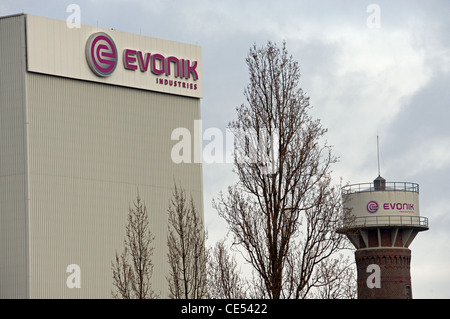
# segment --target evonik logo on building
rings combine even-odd
[[[97,75],[101,77],[106,77],[112,74],[116,67],[118,58],[117,57],[117,49],[115,44],[111,37],[105,33],[99,32],[91,35],[88,39],[85,50],[86,54],[86,58],[89,66],[92,71]]]
[[[124,69],[132,71],[140,70],[143,73],[148,71],[157,76],[155,81],[157,85],[169,86],[194,90],[198,90],[197,83],[187,82],[189,80],[197,81],[199,77],[197,70],[198,62],[174,56],[165,56],[159,53],[155,53],[145,52],[128,48],[122,50],[123,54],[122,59]],[[86,44],[86,56],[89,67],[97,76],[104,77],[110,76],[116,68],[118,60],[118,51],[112,38],[104,32],[99,32],[91,35]],[[175,77],[172,79],[167,79],[171,76]],[[160,78],[164,74],[166,78]]]

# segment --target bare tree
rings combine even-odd
[[[300,72],[298,63],[288,54],[285,43],[280,49],[270,41],[265,48],[252,47],[246,60],[249,71],[249,83],[244,93],[247,103],[237,108],[237,120],[230,123],[230,127],[235,133],[235,168],[239,181],[228,189],[228,195],[221,194],[213,204],[219,214],[227,223],[237,245],[243,247],[244,257],[255,269],[254,291],[258,291],[258,296],[268,298],[304,298],[315,284],[314,280],[320,275],[319,266],[348,244],[344,237],[336,233],[342,213],[340,189],[331,184],[331,166],[338,160],[331,154],[331,148],[323,139],[327,130],[322,127],[319,120],[315,120],[309,115],[310,103],[299,86]]]
[[[214,247],[210,248],[208,253],[207,274],[207,284],[209,297],[217,299],[243,299],[247,298],[247,294],[246,290],[247,284],[241,272],[237,268],[237,262],[233,255],[229,253],[229,249],[226,248],[225,240],[221,240],[216,243]]]
[[[153,271],[153,265],[152,258],[154,249],[152,245],[154,238],[149,228],[148,216],[146,206],[138,194],[135,202],[133,202],[133,207],[129,207],[128,218],[128,222],[126,228],[126,236],[124,240],[124,250],[120,256],[116,252],[115,262],[112,262],[113,284],[115,290],[111,291],[114,298],[134,299],[150,299],[158,297],[151,288],[151,279]]]
[[[206,234],[203,227],[203,223],[194,204],[192,195],[189,202],[187,200],[185,190],[175,184],[168,210],[168,235],[167,240],[168,250],[169,272],[168,281],[170,297],[177,299],[198,299],[206,297],[206,257],[205,246]]]
[[[355,277],[356,277],[355,270],[356,270],[355,263],[350,261],[350,258],[340,254],[337,258],[329,259],[324,260],[319,266],[317,274],[313,280],[315,288],[312,292],[312,297],[323,299],[355,299],[357,296],[357,287]]]

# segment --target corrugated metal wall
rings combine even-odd
[[[166,246],[167,210],[174,180],[179,181],[193,195],[203,217],[202,177],[201,164],[174,164],[171,159],[171,150],[176,141],[171,141],[171,132],[178,127],[185,127],[194,133],[194,119],[200,119],[200,100],[153,92],[33,73],[27,73],[27,98],[29,126],[30,226],[30,298],[107,298],[111,296],[111,264],[116,252],[122,251],[128,208],[138,191],[145,202],[150,216],[151,229],[155,236],[154,267],[153,281],[155,290],[163,297],[167,296],[167,250]],[[66,266],[77,263],[81,269],[81,288],[69,289],[66,284],[67,277]]]
[[[19,15],[0,19],[0,159],[0,298],[28,298],[27,287],[28,268],[27,247],[28,235],[27,228],[27,166],[26,155],[27,151],[26,128],[25,89],[25,15]]]

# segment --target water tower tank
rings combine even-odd
[[[379,175],[372,183],[366,183],[350,185],[342,188],[342,196],[345,215],[342,226],[337,231],[345,234],[356,248],[355,254],[358,273],[358,298],[362,299],[371,298],[412,298],[410,270],[411,250],[408,248],[418,232],[428,230],[428,218],[420,216],[419,203],[419,184],[407,182],[388,182]],[[369,283],[373,268],[380,271],[380,286],[375,287]]]

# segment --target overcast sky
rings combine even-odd
[[[202,49],[204,97],[201,101],[203,128],[216,127],[224,131],[229,121],[235,119],[235,107],[244,103],[243,91],[248,79],[245,57],[250,47],[255,43],[260,47],[270,40],[279,43],[286,41],[288,50],[300,64],[302,75],[301,84],[314,107],[312,113],[329,130],[326,136],[340,162],[334,166],[334,177],[350,183],[370,182],[378,175],[376,140],[380,137],[381,161],[381,175],[389,181],[406,181],[420,183],[420,214],[429,218],[430,230],[419,234],[411,246],[412,252],[411,274],[414,298],[450,298],[450,249],[448,244],[450,227],[450,193],[447,177],[450,181],[450,37],[450,1],[354,1],[336,0],[306,1],[192,0],[188,1],[116,0],[68,1],[0,0],[0,16],[24,12],[64,20],[71,14],[65,11],[70,4],[79,4],[81,11],[81,23],[154,37],[200,45]],[[204,212],[210,238],[222,238],[226,232],[225,226],[211,206],[211,199],[236,180],[229,164],[204,164]]]

